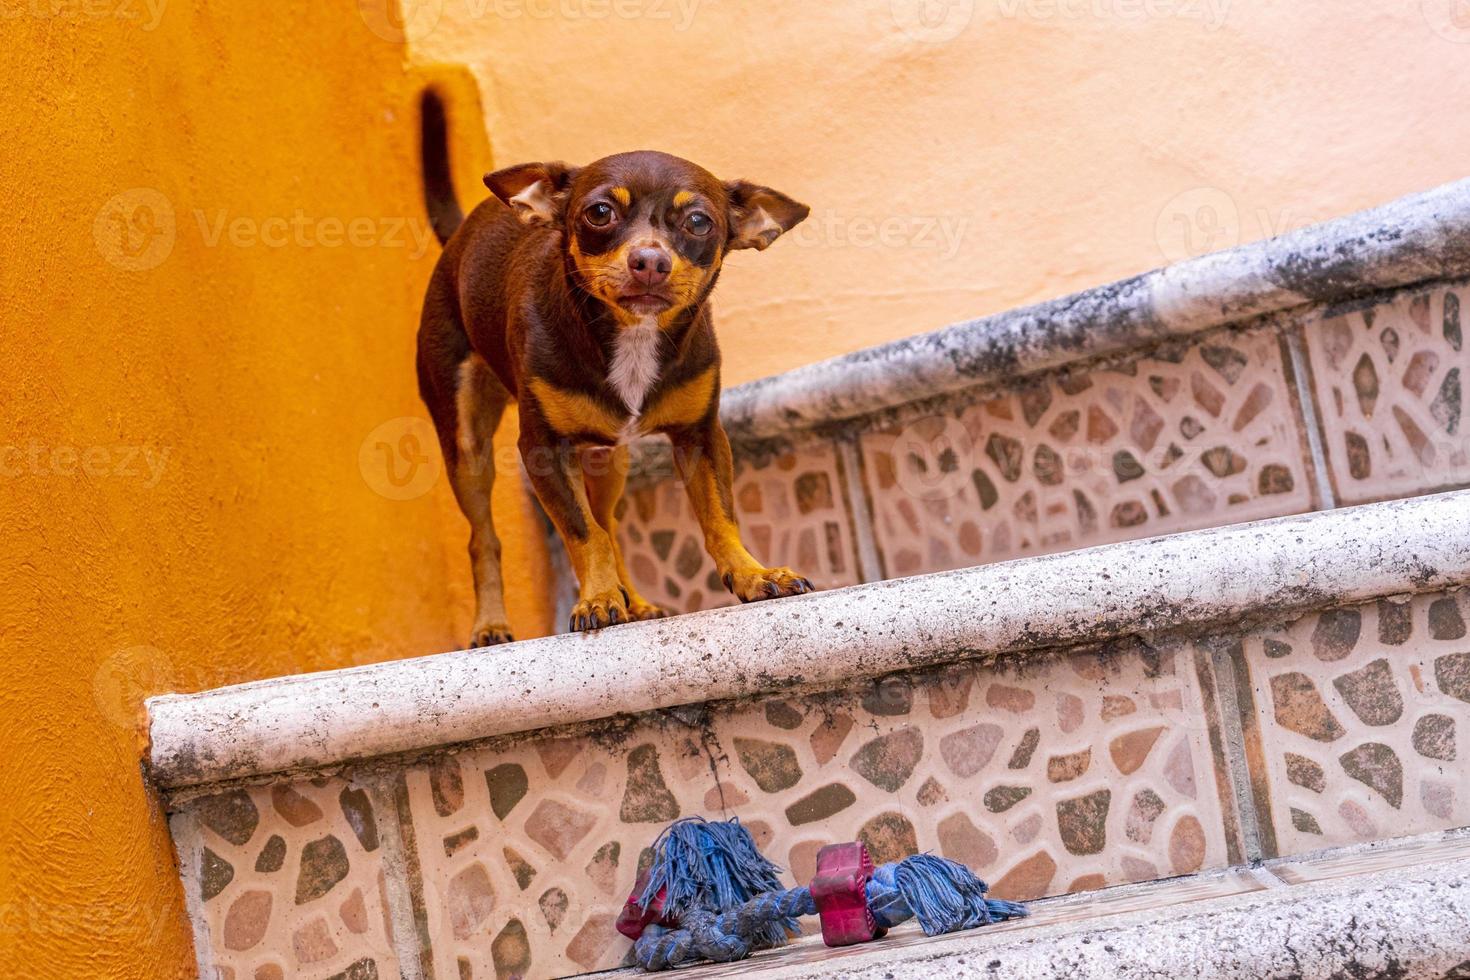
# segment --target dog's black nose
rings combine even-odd
[[[643,285],[658,286],[667,280],[672,267],[671,257],[663,249],[655,247],[640,247],[632,250],[628,257],[628,265],[636,281]]]

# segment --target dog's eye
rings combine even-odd
[[[587,207],[584,212],[584,218],[589,224],[598,227],[604,227],[611,223],[616,213],[612,206],[604,202],[598,202]]]
[[[713,221],[706,213],[696,211],[690,214],[685,220],[685,229],[691,234],[702,237],[710,232],[713,227]]]

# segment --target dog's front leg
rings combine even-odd
[[[690,504],[700,523],[707,548],[726,587],[743,603],[811,592],[814,588],[807,579],[788,568],[768,568],[755,559],[742,544],[733,506],[733,460],[728,438],[715,413],[708,420],[691,427],[670,432],[675,464],[685,485]]]
[[[594,519],[576,449],[547,427],[536,423],[533,413],[523,412],[519,446],[525,468],[541,505],[553,521],[565,545],[579,583],[579,600],[571,612],[569,627],[574,631],[594,629],[630,621],[627,594],[622,590],[618,576],[616,552],[610,534]]]

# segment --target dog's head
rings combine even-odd
[[[661,152],[642,151],[615,155],[579,168],[560,163],[523,164],[487,175],[485,184],[525,222],[562,228],[565,247],[574,262],[582,287],[611,308],[620,323],[633,324],[654,316],[665,325],[678,313],[705,298],[728,251],[744,248],[764,249],[806,217],[810,209],[775,190],[743,181],[721,181],[691,162]]]

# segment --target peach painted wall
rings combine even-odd
[[[418,78],[404,69],[403,50],[372,32],[352,2],[254,4],[132,0],[118,4],[0,4],[0,75],[8,85],[0,117],[0,297],[0,801],[0,976],[51,980],[154,980],[195,975],[190,938],[162,811],[144,790],[138,722],[142,696],[459,648],[468,635],[471,616],[465,526],[431,460],[410,477],[414,417],[422,417],[412,363],[419,301],[438,247],[427,234],[419,190],[416,119]],[[525,635],[547,631],[542,539],[512,476],[497,488],[509,558],[512,624]],[[489,166],[479,118],[459,138],[464,172]],[[381,442],[395,458],[400,487],[387,475]]]
[[[729,382],[748,380],[842,352],[1126,277],[1182,256],[1264,237],[1463,177],[1470,169],[1470,65],[1470,4],[1463,0],[1331,3],[1254,0],[853,0],[801,3],[747,0],[415,0],[410,25],[420,57],[469,63],[480,79],[496,158],[506,163],[549,157],[577,162],[625,149],[652,147],[691,157],[722,176],[758,178],[811,204],[809,224],[770,252],[732,257],[717,295]]]

